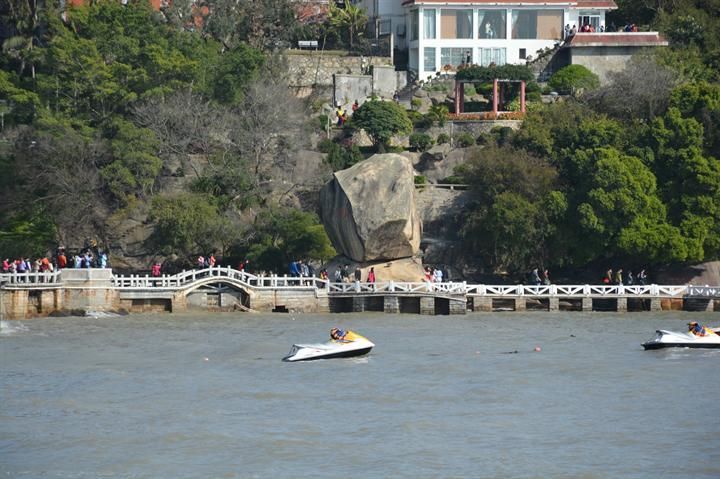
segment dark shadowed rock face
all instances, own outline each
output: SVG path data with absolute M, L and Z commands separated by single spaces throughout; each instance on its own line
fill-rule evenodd
M 358 262 L 393 259 L 409 257 L 418 252 L 422 229 L 415 202 L 414 173 L 411 162 L 406 158 L 397 154 L 378 154 L 345 170 L 336 172 L 333 179 L 322 189 L 320 196 L 321 214 L 324 225 L 335 248 L 340 253 Z

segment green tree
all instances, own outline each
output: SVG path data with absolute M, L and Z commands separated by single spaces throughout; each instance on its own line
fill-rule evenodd
M 515 272 L 524 271 L 532 265 L 545 264 L 549 259 L 549 243 L 555 231 L 553 224 L 565 214 L 566 202 L 563 194 L 556 190 L 557 171 L 544 160 L 533 156 L 522 150 L 491 145 L 485 148 L 472 150 L 466 163 L 457 168 L 455 172 L 463 182 L 471 185 L 475 200 L 469 214 L 462 219 L 461 233 L 465 249 L 478 255 L 495 270 Z
M 155 181 L 162 168 L 162 160 L 157 157 L 159 142 L 152 131 L 144 128 L 139 128 L 130 122 L 117 118 L 112 123 L 108 129 L 107 137 L 110 138 L 111 152 L 115 160 L 101 169 L 101 174 L 115 197 L 124 205 L 127 201 L 127 195 L 133 193 L 147 194 L 151 192 Z
M 720 158 L 720 85 L 701 81 L 681 85 L 672 92 L 670 106 L 678 109 L 684 117 L 691 117 L 702 124 L 704 137 L 703 144 L 706 154 L 715 158 Z
M 339 31 L 348 31 L 348 36 L 350 49 L 352 49 L 356 37 L 360 36 L 368 21 L 368 18 L 365 10 L 359 6 L 351 3 L 349 0 L 345 0 L 343 7 L 338 7 L 333 1 L 330 5 L 328 16 L 328 21 L 331 26 Z
M 575 94 L 581 92 L 592 90 L 600 86 L 599 77 L 582 65 L 569 65 L 559 70 L 553 74 L 548 83 L 550 87 L 563 94 Z
M 660 183 L 660 191 L 668 207 L 670 217 L 674 224 L 679 224 L 683 233 L 699 242 L 702 247 L 693 250 L 693 259 L 701 259 L 705 257 L 716 257 L 720 252 L 720 240 L 718 235 L 720 231 L 720 160 L 704 155 L 702 150 L 704 138 L 702 125 L 693 118 L 683 118 L 679 110 L 673 107 L 669 109 L 666 115 L 655 119 L 649 132 L 650 136 L 649 141 L 655 153 L 656 162 L 655 167 Z
M 315 214 L 304 212 L 296 209 L 284 208 L 272 208 L 259 215 L 255 225 L 256 234 L 251 244 L 237 249 L 236 254 L 240 256 L 245 256 L 260 269 L 278 272 L 286 271 L 287 264 L 294 259 L 326 261 L 336 255 L 324 228 Z
M 265 59 L 261 52 L 245 44 L 241 44 L 222 55 L 218 62 L 212 82 L 214 99 L 222 103 L 232 105 L 237 104 L 241 101 L 248 87 L 257 77 Z
M 576 192 L 577 203 L 570 222 L 579 226 L 577 243 L 587 255 L 584 259 L 590 259 L 599 251 L 605 251 L 607 256 L 632 254 L 651 262 L 684 261 L 687 257 L 687 245 L 678 229 L 667 224 L 665 207 L 657 195 L 655 175 L 637 158 L 623 154 L 611 148 L 599 148 L 592 152 L 593 165 L 588 190 Z M 674 250 L 665 250 L 665 246 L 675 244 L 682 245 Z M 662 231 L 666 236 L 644 233 Z
M 204 195 L 188 193 L 182 193 L 174 195 L 154 196 L 149 219 L 155 224 L 153 240 L 157 247 L 165 254 L 177 254 L 181 256 L 187 256 L 201 252 L 213 251 L 218 239 L 214 234 L 223 220 L 216 206 Z
M 2 115 L 3 115 L 2 122 L 4 127 L 5 122 L 12 123 L 29 123 L 34 119 L 36 111 L 41 104 L 39 96 L 32 91 L 17 87 L 15 84 L 16 80 L 12 73 L 0 70 L 0 98 L 4 103 L 0 104 L 0 108 L 3 108 Z
M 406 111 L 399 105 L 394 102 L 389 102 L 377 100 L 373 100 L 363 103 L 354 113 L 352 119 L 352 124 L 357 128 L 364 129 L 372 139 L 374 144 L 379 147 L 383 147 L 387 145 L 393 135 L 400 134 L 406 134 L 412 131 L 412 124 L 407 115 Z

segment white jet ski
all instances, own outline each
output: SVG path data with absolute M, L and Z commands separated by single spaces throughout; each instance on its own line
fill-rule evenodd
M 711 330 L 704 336 L 698 336 L 690 332 L 677 332 L 662 330 L 657 330 L 654 338 L 642 344 L 645 350 L 649 350 L 673 347 L 690 348 L 720 348 L 720 335 L 714 333 L 716 330 Z
M 328 342 L 316 344 L 294 344 L 287 356 L 283 358 L 283 361 L 290 362 L 337 358 L 345 358 L 361 356 L 369 353 L 374 346 L 368 339 L 355 333 L 348 331 L 348 337 L 353 338 L 349 340 L 329 340 Z

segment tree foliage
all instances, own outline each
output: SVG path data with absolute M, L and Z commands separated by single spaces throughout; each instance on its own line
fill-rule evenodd
M 273 208 L 257 220 L 255 227 L 255 235 L 250 244 L 239 247 L 234 253 L 236 256 L 248 258 L 255 267 L 261 270 L 280 272 L 286 271 L 287 265 L 294 260 L 316 260 L 325 261 L 336 255 L 324 228 L 315 214 L 287 208 Z
M 559 70 L 553 74 L 548 83 L 550 87 L 563 94 L 574 94 L 581 91 L 588 91 L 597 88 L 600 84 L 598 76 L 582 65 L 569 65 Z
M 387 145 L 392 135 L 409 133 L 412 129 L 412 123 L 408 117 L 406 112 L 398 103 L 378 100 L 372 100 L 364 103 L 354 112 L 352 119 L 352 124 L 357 128 L 364 129 L 371 138 L 376 146 L 383 145 Z
M 352 3 L 348 0 L 344 0 L 344 7 L 338 7 L 333 1 L 330 5 L 328 16 L 328 22 L 338 33 L 346 31 L 349 45 L 352 50 L 355 38 L 361 35 L 368 21 L 368 17 L 365 10 L 361 7 Z
M 531 81 L 536 78 L 528 66 L 522 65 L 506 64 L 498 66 L 483 66 L 473 65 L 459 69 L 456 75 L 456 79 L 461 80 L 484 82 L 491 82 L 495 79 L 518 80 Z

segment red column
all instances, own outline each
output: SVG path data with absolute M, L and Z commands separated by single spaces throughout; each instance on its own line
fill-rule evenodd
M 497 117 L 498 111 L 499 92 L 498 85 L 498 80 L 494 78 L 493 83 L 493 112 Z
M 520 104 L 521 112 L 525 113 L 526 111 L 526 99 L 525 95 L 526 85 L 525 81 L 521 81 L 520 98 Z

